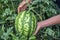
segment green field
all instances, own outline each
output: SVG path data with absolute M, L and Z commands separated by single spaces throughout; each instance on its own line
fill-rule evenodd
M 15 19 L 18 14 L 17 9 L 19 5 L 19 3 L 23 0 L 0 0 L 0 40 L 20 40 L 20 37 L 18 33 L 16 32 L 15 27 Z M 59 6 L 58 8 L 57 4 L 54 3 L 53 0 L 35 0 L 31 2 L 32 3 L 27 4 L 28 6 L 26 10 L 30 10 L 31 11 L 36 15 L 38 23 L 40 21 L 41 21 L 45 20 L 59 14 L 60 13 Z M 37 40 L 60 40 L 60 24 L 56 24 L 58 25 L 54 25 L 44 28 L 40 29 L 40 30 L 36 36 Z

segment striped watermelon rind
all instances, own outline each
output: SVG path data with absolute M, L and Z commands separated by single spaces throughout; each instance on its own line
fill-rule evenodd
M 23 34 L 24 36 L 29 38 L 29 36 L 30 38 L 32 34 L 33 36 L 33 34 L 36 29 L 36 24 L 37 22 L 36 17 L 32 12 L 28 11 L 22 11 L 24 12 L 20 12 L 18 16 L 16 18 L 15 23 L 15 27 L 16 31 L 22 36 Z

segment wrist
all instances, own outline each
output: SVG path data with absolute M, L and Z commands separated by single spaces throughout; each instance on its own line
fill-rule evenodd
M 50 25 L 52 23 L 46 20 L 45 20 L 43 21 L 42 21 L 38 23 L 40 28 L 42 28 Z

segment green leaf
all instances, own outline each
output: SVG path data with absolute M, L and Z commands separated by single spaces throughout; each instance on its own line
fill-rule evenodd
M 54 36 L 55 34 L 55 33 L 52 29 L 48 28 L 47 27 L 46 32 L 47 34 L 51 36 Z

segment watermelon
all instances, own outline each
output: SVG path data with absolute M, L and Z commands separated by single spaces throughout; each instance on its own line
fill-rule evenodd
M 31 37 L 36 29 L 36 23 L 37 23 L 36 17 L 33 12 L 30 12 L 30 11 L 24 11 L 19 13 L 19 15 L 16 17 L 16 20 L 15 20 L 15 28 L 16 30 L 20 35 L 22 39 L 21 40 L 25 38 L 26 40 L 29 40 L 29 37 Z M 23 38 L 22 38 L 23 37 Z

